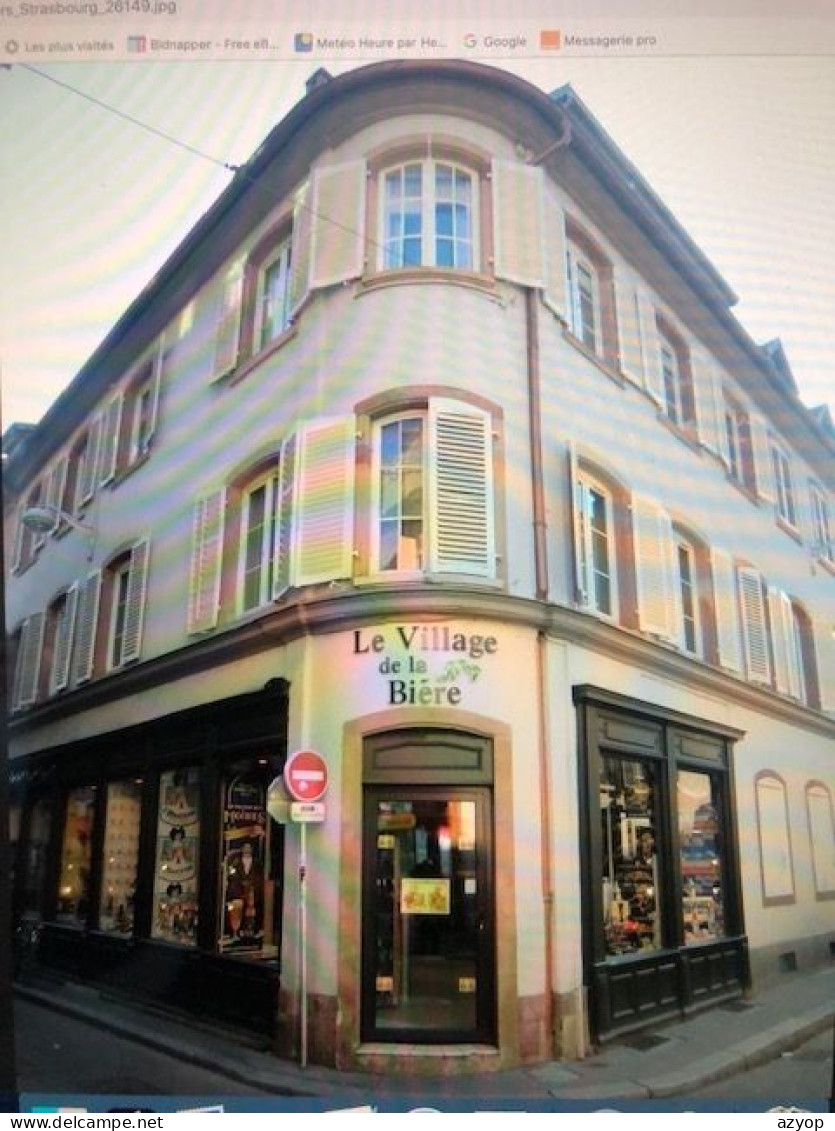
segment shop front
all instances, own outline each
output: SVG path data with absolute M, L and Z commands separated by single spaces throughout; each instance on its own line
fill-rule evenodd
M 747 941 L 744 932 L 733 802 L 732 751 L 742 732 L 668 712 L 592 687 L 576 687 L 573 694 L 579 711 L 582 765 L 581 815 L 583 820 L 584 962 L 593 1036 L 601 1041 L 667 1016 L 673 1016 L 740 995 L 748 984 Z
M 286 757 L 287 684 L 278 690 L 240 696 L 28 758 L 25 768 L 16 766 L 21 820 L 14 898 L 17 921 L 40 922 L 38 960 L 71 976 L 163 1005 L 233 1022 L 255 1033 L 271 1034 L 276 1026 L 282 927 L 284 830 L 266 817 L 266 790 Z

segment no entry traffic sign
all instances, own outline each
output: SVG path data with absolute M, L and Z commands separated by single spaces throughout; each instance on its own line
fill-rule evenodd
M 328 785 L 328 767 L 323 757 L 315 751 L 303 750 L 292 754 L 287 760 L 284 770 L 284 779 L 287 790 L 296 801 L 305 802 L 317 802 L 324 796 Z

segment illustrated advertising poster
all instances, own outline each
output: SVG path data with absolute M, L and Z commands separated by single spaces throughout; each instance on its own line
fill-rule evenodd
M 197 882 L 199 838 L 199 771 L 196 767 L 163 773 L 160 778 L 159 811 L 157 833 L 153 937 L 186 945 L 196 945 L 198 906 Z
M 223 879 L 224 887 L 222 907 L 223 921 L 220 945 L 221 951 L 237 953 L 262 950 L 264 942 L 265 872 L 267 822 L 265 782 L 255 775 L 239 774 L 230 780 L 226 788 L 224 813 L 223 848 Z

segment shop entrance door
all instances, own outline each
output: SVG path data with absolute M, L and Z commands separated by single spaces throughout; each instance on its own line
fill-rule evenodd
M 422 787 L 418 788 L 377 786 L 365 791 L 363 862 L 363 1040 L 435 1043 L 472 1041 L 495 1043 L 495 954 L 493 912 L 491 791 L 487 788 Z

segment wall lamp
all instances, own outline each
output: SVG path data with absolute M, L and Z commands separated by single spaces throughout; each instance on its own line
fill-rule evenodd
M 92 525 L 79 520 L 57 507 L 50 504 L 43 504 L 30 507 L 23 511 L 21 518 L 22 524 L 29 530 L 35 533 L 44 535 L 52 532 L 59 523 L 64 523 L 73 529 L 83 532 L 87 537 L 87 559 L 92 561 L 94 544 L 96 533 Z

